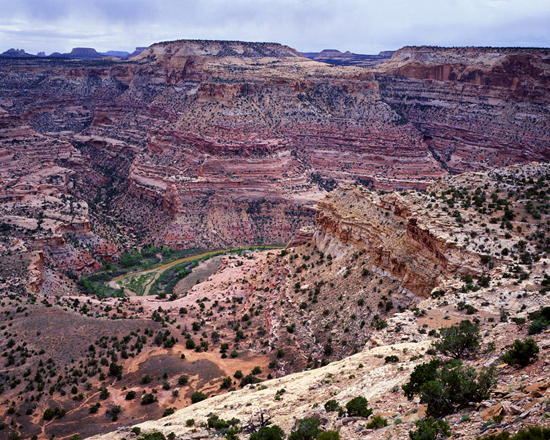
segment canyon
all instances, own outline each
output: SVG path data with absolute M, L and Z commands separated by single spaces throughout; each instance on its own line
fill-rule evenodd
M 125 247 L 151 243 L 175 248 L 218 247 L 256 243 L 286 243 L 297 229 L 313 222 L 315 202 L 339 184 L 361 184 L 380 189 L 424 188 L 436 179 L 445 175 L 548 158 L 548 115 L 549 53 L 543 49 L 519 49 L 406 47 L 396 52 L 388 62 L 369 68 L 329 65 L 304 58 L 296 50 L 278 44 L 186 40 L 155 44 L 128 61 L 25 58 L 0 60 L 0 147 L 2 154 L 2 224 L 22 228 L 2 250 L 15 246 L 39 253 L 45 239 L 65 256 L 61 271 L 79 273 L 96 269 L 103 259 L 116 258 Z M 41 199 L 62 197 L 86 211 L 81 219 L 53 219 Z M 11 201 L 15 198 L 37 206 L 23 213 Z M 78 231 L 75 245 L 67 246 L 65 237 Z M 39 217 L 50 220 L 36 233 Z
M 306 58 L 293 48 L 274 43 L 183 40 L 154 44 L 129 59 L 0 58 L 0 294 L 2 301 L 2 350 L 9 362 L 0 373 L 3 429 L 27 436 L 89 436 L 114 431 L 105 438 L 133 438 L 128 428 L 151 419 L 142 429 L 176 433 L 181 438 L 204 438 L 204 428 L 183 426 L 194 413 L 201 423 L 213 409 L 225 418 L 240 413 L 250 418 L 267 407 L 286 432 L 293 427 L 288 415 L 304 416 L 330 395 L 345 399 L 369 385 L 381 411 L 406 421 L 390 430 L 405 439 L 420 407 L 393 390 L 416 365 L 412 360 L 399 370 L 378 360 L 394 352 L 426 357 L 435 330 L 462 317 L 465 301 L 477 310 L 477 318 L 499 353 L 526 330 L 506 321 L 493 328 L 502 313 L 524 317 L 544 305 L 545 266 L 547 262 L 548 170 L 550 131 L 550 49 L 405 47 L 366 66 L 341 61 L 349 55 L 324 51 L 327 63 Z M 266 406 L 267 388 L 282 387 L 289 393 Z M 493 281 L 471 292 L 462 278 L 484 279 L 488 274 Z M 151 407 L 124 397 L 130 391 L 152 395 Z M 330 417 L 322 424 L 351 433 L 362 421 L 352 421 L 347 429 Z M 44 421 L 44 410 L 58 406 L 67 410 L 65 416 Z M 206 392 L 208 401 L 191 406 L 193 392 Z M 543 415 L 542 400 L 528 419 L 535 422 Z M 510 375 L 510 387 L 519 390 L 522 384 L 513 371 Z M 341 369 L 349 379 L 325 382 Z M 161 266 L 171 267 L 153 279 L 147 274 Z M 473 433 L 457 422 L 460 439 Z M 364 375 L 344 369 L 368 365 Z M 227 251 L 210 260 L 206 249 Z M 136 293 L 146 278 L 151 281 L 143 295 Z M 249 245 L 266 245 L 268 250 L 245 250 Z M 164 410 L 179 411 L 164 423 Z M 393 376 L 385 385 L 373 385 L 379 378 Z M 536 368 L 546 368 L 544 350 Z M 536 341 L 550 349 L 543 333 Z M 479 368 L 488 356 L 471 362 Z M 239 389 L 237 369 L 245 374 Z M 312 401 L 299 397 L 312 391 Z M 432 295 L 443 290 L 444 301 Z M 388 429 L 370 437 L 388 436 Z

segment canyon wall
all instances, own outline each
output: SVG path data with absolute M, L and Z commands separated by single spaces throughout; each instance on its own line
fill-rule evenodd
M 437 178 L 452 173 L 549 158 L 548 79 L 549 57 L 546 50 L 405 48 L 396 52 L 390 61 L 371 68 L 332 66 L 307 59 L 289 47 L 270 43 L 179 41 L 155 44 L 130 60 L 0 59 L 0 151 L 4 161 L 1 188 L 6 200 L 17 196 L 27 181 L 36 182 L 26 188 L 39 198 L 47 195 L 44 179 L 63 182 L 58 194 L 88 207 L 83 219 L 72 219 L 76 224 L 89 223 L 84 234 L 92 234 L 103 254 L 88 248 L 96 262 L 115 254 L 119 249 L 144 243 L 165 244 L 176 248 L 213 247 L 253 243 L 286 243 L 299 227 L 312 224 L 316 201 L 339 184 L 357 183 L 381 189 L 425 188 Z M 46 213 L 42 208 L 24 215 L 35 222 Z M 29 244 L 36 235 L 30 231 L 17 237 Z M 3 225 L 12 208 L 4 205 Z

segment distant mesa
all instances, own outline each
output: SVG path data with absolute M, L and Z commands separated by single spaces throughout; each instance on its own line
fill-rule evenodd
M 259 42 L 251 42 L 220 40 L 176 40 L 157 43 L 150 46 L 137 57 L 137 60 L 150 59 L 155 59 L 158 61 L 167 58 L 183 59 L 190 56 L 203 57 L 225 57 L 248 58 L 285 58 L 302 57 L 301 53 L 290 47 L 279 43 Z
M 119 51 L 113 50 L 105 52 L 97 52 L 97 50 L 93 48 L 73 48 L 70 53 L 63 53 L 55 52 L 49 55 L 49 57 L 54 58 L 66 58 L 70 59 L 93 60 L 101 59 L 105 57 L 113 57 L 123 59 L 127 59 L 131 57 L 139 55 L 142 51 L 146 49 L 145 47 L 136 47 L 136 50 L 132 53 L 125 51 Z
M 93 48 L 73 48 L 70 53 L 61 54 L 56 52 L 51 54 L 50 57 L 54 57 L 54 58 L 58 57 L 74 59 L 99 59 L 103 58 L 103 55 L 99 53 Z
M 395 51 L 383 51 L 376 55 L 368 55 L 351 53 L 350 51 L 342 52 L 335 49 L 326 49 L 318 53 L 316 52 L 304 52 L 302 55 L 313 60 L 333 65 L 352 66 L 359 66 L 364 67 L 377 65 L 389 60 L 393 55 Z
M 16 49 L 12 48 L 0 54 L 0 57 L 35 57 L 35 55 L 29 54 L 24 51 L 26 50 L 20 49 Z

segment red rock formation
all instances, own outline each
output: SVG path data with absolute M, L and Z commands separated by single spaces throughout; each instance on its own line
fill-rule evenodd
M 546 110 L 549 82 L 546 50 L 403 48 L 387 63 L 370 68 L 328 66 L 302 57 L 289 47 L 272 44 L 229 42 L 181 41 L 153 45 L 129 61 L 71 61 L 39 58 L 0 60 L 0 134 L 1 192 L 7 213 L 35 197 L 76 198 L 72 202 L 85 201 L 92 209 L 84 217 L 61 223 L 71 225 L 60 233 L 73 234 L 77 224 L 89 223 L 91 235 L 100 234 L 106 242 L 97 248 L 115 250 L 108 245 L 124 234 L 128 245 L 151 242 L 179 247 L 214 247 L 257 242 L 286 243 L 299 227 L 312 223 L 315 202 L 336 185 L 359 183 L 383 189 L 426 187 L 435 179 L 450 173 L 549 158 L 550 129 Z

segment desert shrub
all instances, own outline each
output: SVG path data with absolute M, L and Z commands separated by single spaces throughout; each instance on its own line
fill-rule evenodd
M 132 390 L 128 392 L 125 398 L 127 400 L 133 400 L 136 396 L 136 392 L 133 390 Z
M 316 440 L 321 431 L 319 430 L 320 420 L 307 418 L 299 420 L 297 429 L 291 432 L 287 440 Z
M 241 380 L 240 386 L 243 387 L 247 385 L 254 384 L 262 382 L 263 381 L 259 378 L 251 374 L 250 374 L 246 376 Z
M 151 377 L 147 374 L 142 377 L 141 382 L 143 384 L 148 384 L 152 381 Z
M 512 440 L 550 440 L 550 428 L 540 427 L 528 427 L 528 428 L 520 431 L 512 437 Z
M 379 415 L 375 415 L 367 424 L 367 428 L 370 429 L 379 429 L 383 427 L 388 426 L 388 420 Z
M 231 426 L 227 431 L 225 437 L 226 440 L 239 440 L 238 434 L 242 431 L 241 430 L 238 426 Z
M 331 399 L 324 404 L 324 407 L 327 412 L 333 412 L 337 411 L 340 406 L 336 400 L 332 399 Z
M 385 357 L 385 363 L 397 363 L 399 362 L 399 358 L 398 357 L 394 355 L 390 355 Z
M 187 384 L 189 380 L 188 376 L 183 375 L 178 378 L 178 384 L 182 386 Z
M 259 429 L 256 433 L 251 434 L 250 440 L 283 440 L 285 436 L 284 432 L 279 426 L 275 425 L 269 426 L 264 426 Z
M 187 419 L 186 422 L 186 426 L 190 427 L 193 426 L 194 426 L 195 420 L 193 419 Z
M 210 429 L 211 428 L 218 430 L 224 429 L 229 427 L 229 423 L 222 419 L 220 419 L 218 415 L 212 413 L 208 415 L 207 424 Z
M 529 335 L 541 333 L 545 329 L 550 325 L 550 307 L 543 307 L 537 311 L 533 312 L 528 315 L 529 318 L 532 322 L 529 327 L 528 332 Z
M 414 369 L 410 376 L 408 383 L 402 386 L 405 396 L 410 400 L 412 400 L 415 394 L 419 394 L 422 385 L 437 378 L 437 370 L 442 362 L 438 359 L 434 359 L 427 363 L 419 364 Z
M 123 367 L 122 365 L 119 365 L 114 362 L 112 362 L 109 367 L 109 374 L 116 377 L 119 381 L 122 377 L 122 373 Z
M 459 360 L 467 355 L 475 354 L 479 350 L 481 339 L 479 331 L 479 327 L 468 320 L 462 320 L 458 326 L 454 326 L 447 328 L 442 328 L 440 331 L 440 340 L 433 343 L 435 348 L 444 355 L 452 357 Z
M 318 435 L 317 440 L 340 440 L 339 431 L 323 431 Z
M 171 407 L 169 407 L 164 410 L 162 417 L 166 417 L 170 415 L 174 414 L 175 410 L 175 408 Z
M 166 437 L 160 432 L 155 432 L 147 433 L 137 439 L 139 440 L 166 440 Z
M 54 408 L 48 408 L 44 411 L 43 418 L 48 421 L 53 419 L 54 417 L 59 418 L 61 418 L 65 416 L 66 412 L 66 410 L 60 407 L 56 407 Z
M 101 386 L 100 391 L 99 397 L 101 400 L 105 400 L 110 397 L 110 393 L 106 388 L 102 387 Z
M 232 379 L 229 377 L 227 377 L 222 380 L 222 384 L 220 386 L 221 389 L 228 389 L 230 388 L 232 384 Z
M 149 393 L 144 395 L 143 395 L 141 399 L 141 405 L 146 405 L 154 403 L 157 399 L 156 398 L 153 394 Z
M 450 436 L 451 432 L 450 431 L 449 424 L 444 420 L 434 420 L 431 416 L 424 421 L 420 420 L 415 422 L 416 427 L 416 431 L 409 431 L 409 436 L 410 440 L 434 440 Z
M 532 321 L 528 328 L 528 334 L 531 335 L 538 334 L 540 333 L 547 328 L 547 325 L 543 320 L 537 319 L 533 321 Z
M 51 408 L 47 408 L 44 412 L 43 417 L 44 419 L 49 421 L 53 419 L 55 415 L 54 411 L 55 410 Z
M 357 396 L 348 402 L 346 406 L 348 416 L 357 416 L 367 418 L 372 414 L 373 410 L 368 408 L 368 403 L 367 399 L 361 396 Z
M 518 365 L 521 367 L 525 367 L 531 363 L 535 360 L 539 352 L 539 348 L 536 343 L 532 338 L 528 338 L 523 342 L 520 340 L 516 339 L 513 344 L 513 348 L 509 350 L 502 356 L 502 360 L 506 363 L 513 366 Z
M 454 361 L 438 370 L 439 361 L 433 360 L 429 363 L 416 366 L 411 374 L 409 382 L 402 387 L 406 396 L 410 401 L 415 394 L 419 394 L 421 403 L 428 404 L 427 412 L 428 416 L 441 417 L 453 413 L 460 409 L 465 407 L 471 402 L 480 402 L 488 398 L 491 390 L 496 384 L 494 367 L 479 373 L 472 367 L 463 366 L 461 361 Z
M 528 427 L 528 428 L 521 430 L 512 437 L 509 432 L 504 431 L 497 434 L 492 434 L 481 437 L 477 437 L 477 440 L 550 440 L 550 428 L 538 427 Z
M 192 393 L 191 399 L 192 403 L 197 403 L 206 399 L 207 399 L 208 396 L 202 392 L 196 391 Z

